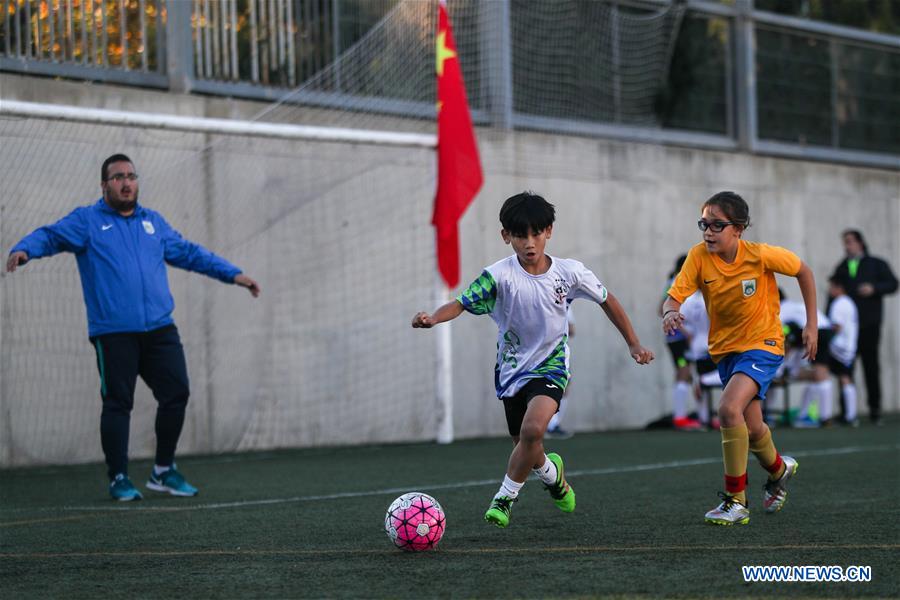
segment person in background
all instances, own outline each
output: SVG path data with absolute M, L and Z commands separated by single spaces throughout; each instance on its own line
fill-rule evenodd
M 689 359 L 695 366 L 696 374 L 695 398 L 697 402 L 697 414 L 700 427 L 696 430 L 701 430 L 707 427 L 718 429 L 719 425 L 718 416 L 710 416 L 710 408 L 702 392 L 703 387 L 721 387 L 722 383 L 715 364 L 710 357 L 708 344 L 710 324 L 702 294 L 698 291 L 687 298 L 681 307 L 681 311 L 684 316 L 683 330 L 687 334 L 689 345 L 687 355 Z
M 898 288 L 898 281 L 887 262 L 880 258 L 870 255 L 863 235 L 859 230 L 849 229 L 841 233 L 846 257 L 836 267 L 832 276 L 841 280 L 844 290 L 857 306 L 859 318 L 858 353 L 862 363 L 866 385 L 869 416 L 872 424 L 881 425 L 882 395 L 880 376 L 879 347 L 883 317 L 883 299 L 885 295 L 895 293 Z
M 786 354 L 784 376 L 794 380 L 809 382 L 804 389 L 800 408 L 794 417 L 787 415 L 786 419 L 789 424 L 801 428 L 812 428 L 830 424 L 832 416 L 833 385 L 829 372 L 827 352 L 821 352 L 812 360 L 807 360 L 802 357 L 804 350 L 802 339 L 802 332 L 806 324 L 806 311 L 804 303 L 789 299 L 779 286 L 781 318 L 785 335 L 785 346 Z M 832 335 L 832 326 L 828 317 L 817 309 L 818 333 L 820 346 L 827 347 Z
M 672 391 L 672 424 L 675 429 L 694 431 L 702 429 L 702 425 L 698 420 L 688 417 L 688 403 L 692 393 L 692 366 L 689 357 L 689 342 L 684 331 L 679 329 L 665 335 L 667 347 L 672 358 L 675 371 L 675 379 Z M 687 258 L 687 254 L 683 254 L 676 259 L 673 271 L 669 273 L 664 296 L 657 313 L 662 317 L 663 305 L 668 297 L 667 293 Z
M 558 412 L 553 415 L 548 425 L 546 436 L 551 439 L 570 439 L 574 434 L 569 430 L 564 429 L 561 425 L 565 418 L 566 412 L 569 402 L 569 396 L 572 384 L 572 375 L 570 371 L 570 378 L 562 397 L 560 401 L 560 406 Z M 568 337 L 570 341 L 575 335 L 575 324 L 573 315 L 570 307 L 567 313 L 568 331 Z
M 829 295 L 831 299 L 829 310 L 829 318 L 832 324 L 833 333 L 829 346 L 829 371 L 838 377 L 844 410 L 844 423 L 853 426 L 858 426 L 857 409 L 857 392 L 853 377 L 853 367 L 856 356 L 859 322 L 858 309 L 846 293 L 841 279 L 832 276 L 829 281 Z

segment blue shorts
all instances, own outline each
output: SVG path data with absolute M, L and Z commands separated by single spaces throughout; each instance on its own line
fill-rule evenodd
M 717 364 L 718 372 L 725 386 L 733 375 L 738 372 L 743 373 L 755 381 L 760 386 L 756 397 L 765 400 L 767 391 L 785 357 L 761 350 L 750 350 L 742 353 L 731 354 L 721 359 Z

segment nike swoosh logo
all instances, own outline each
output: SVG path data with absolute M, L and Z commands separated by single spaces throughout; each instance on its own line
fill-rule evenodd
M 755 364 L 756 363 L 752 363 L 751 366 L 751 368 L 759 372 L 764 373 L 765 371 L 761 369 L 758 368 Z
M 101 228 L 104 232 L 105 231 L 113 227 L 113 225 L 109 224 L 107 225 L 102 225 Z
M 709 280 L 705 280 L 704 278 L 704 284 L 708 284 L 707 285 L 717 280 L 715 279 Z
M 554 389 L 558 389 L 556 385 L 554 384 L 546 384 L 546 387 L 549 388 Z

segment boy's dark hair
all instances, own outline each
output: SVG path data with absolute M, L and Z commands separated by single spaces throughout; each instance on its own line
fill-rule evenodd
M 837 275 L 833 274 L 828 279 L 829 283 L 834 286 L 839 287 L 846 292 L 846 284 L 843 278 Z
M 107 158 L 103 163 L 101 167 L 101 181 L 107 181 L 108 177 L 108 168 L 110 164 L 117 162 L 128 162 L 134 164 L 132 160 L 126 155 L 121 153 L 117 153 Z
M 736 224 L 741 226 L 745 229 L 750 227 L 749 207 L 744 199 L 736 193 L 731 191 L 723 191 L 715 194 L 706 201 L 701 208 L 701 210 L 709 206 L 715 206 L 724 212 L 728 219 Z
M 523 237 L 531 233 L 536 233 L 544 230 L 553 224 L 555 217 L 555 207 L 542 197 L 530 191 L 526 191 L 509 198 L 505 201 L 500 211 L 499 218 L 504 229 L 515 237 Z
M 867 257 L 869 254 L 868 248 L 862 233 L 861 231 L 854 229 L 848 229 L 842 232 L 842 237 L 849 235 L 855 238 L 857 242 L 861 244 L 864 253 Z

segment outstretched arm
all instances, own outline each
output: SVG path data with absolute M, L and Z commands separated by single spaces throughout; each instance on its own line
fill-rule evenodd
M 31 260 L 54 255 L 60 252 L 79 252 L 84 249 L 87 238 L 87 231 L 83 215 L 83 209 L 76 209 L 55 223 L 38 228 L 18 242 L 12 249 L 9 254 L 6 265 L 6 270 L 11 273 Z
M 242 287 L 246 287 L 254 298 L 259 296 L 261 291 L 259 286 L 256 281 L 242 273 L 240 273 L 234 277 L 233 283 Z
M 426 312 L 420 312 L 415 315 L 412 321 L 412 328 L 430 328 L 440 323 L 452 320 L 459 316 L 464 310 L 462 304 L 456 300 L 452 300 L 438 308 L 434 313 L 430 315 Z
M 6 270 L 11 273 L 15 271 L 17 267 L 25 264 L 29 259 L 29 258 L 26 252 L 20 250 L 10 253 L 6 266 Z
M 607 299 L 601 306 L 609 319 L 615 326 L 623 337 L 627 344 L 631 355 L 638 364 L 646 364 L 653 360 L 654 356 L 652 352 L 642 346 L 623 307 L 612 293 L 608 293 Z
M 807 319 L 802 334 L 802 339 L 805 350 L 803 357 L 811 360 L 815 359 L 817 352 L 818 332 L 816 286 L 814 276 L 812 270 L 805 262 L 801 262 L 801 267 L 796 276 L 801 292 L 805 306 Z

